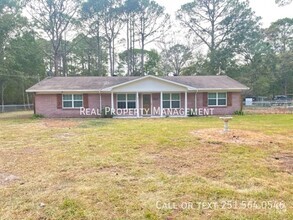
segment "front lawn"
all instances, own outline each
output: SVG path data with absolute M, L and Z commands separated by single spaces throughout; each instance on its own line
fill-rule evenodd
M 0 114 L 0 219 L 151 219 L 292 219 L 293 171 L 293 115 L 257 115 L 235 116 L 230 124 L 231 132 L 222 134 L 223 124 L 218 117 L 200 118 L 126 119 L 32 119 L 30 113 L 18 118 L 16 113 Z

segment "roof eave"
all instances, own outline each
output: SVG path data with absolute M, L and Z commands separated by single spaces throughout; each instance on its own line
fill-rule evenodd
M 29 93 L 64 93 L 75 92 L 86 93 L 101 92 L 101 90 L 79 90 L 81 89 L 75 90 L 70 89 L 72 90 L 43 90 L 31 89 L 27 89 L 26 92 Z
M 121 83 L 117 85 L 109 87 L 102 89 L 102 91 L 106 92 L 110 92 L 114 89 L 118 87 L 133 83 L 134 82 L 140 81 L 145 79 L 148 78 L 152 78 L 162 81 L 166 82 L 179 86 L 186 88 L 188 91 L 195 90 L 196 90 L 196 88 L 188 86 L 188 85 L 183 84 L 174 82 L 170 80 L 165 79 L 151 75 L 148 75 L 146 76 L 132 80 L 127 82 Z
M 243 91 L 251 89 L 247 87 L 246 87 L 244 88 L 199 88 L 198 91 Z

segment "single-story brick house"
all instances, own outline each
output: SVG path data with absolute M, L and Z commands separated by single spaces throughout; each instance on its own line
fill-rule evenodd
M 28 89 L 27 92 L 34 94 L 34 108 L 35 114 L 41 114 L 47 117 L 97 117 L 101 116 L 101 112 L 108 113 L 115 117 L 121 116 L 144 117 L 150 116 L 155 117 L 173 116 L 204 115 L 212 114 L 217 115 L 230 115 L 242 108 L 242 92 L 249 89 L 244 85 L 227 76 L 169 76 L 165 77 L 149 76 L 143 76 L 141 77 L 57 77 L 47 78 Z

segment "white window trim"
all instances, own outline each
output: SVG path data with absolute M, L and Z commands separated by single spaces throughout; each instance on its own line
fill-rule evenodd
M 125 100 L 126 104 L 126 108 L 122 108 L 124 109 L 128 109 L 126 110 L 131 109 L 136 109 L 137 107 L 137 97 L 136 93 L 118 93 L 120 94 L 116 94 L 116 99 L 117 109 L 119 109 L 118 106 L 118 102 L 122 102 L 122 100 L 118 100 L 118 95 L 124 95 L 127 97 L 125 98 L 127 99 L 123 100 L 123 103 Z M 135 102 L 135 106 L 136 104 L 135 108 L 128 108 L 128 95 L 135 95 L 136 99 L 135 97 L 135 100 L 129 100 Z
M 80 101 L 82 102 L 82 106 L 84 105 L 83 94 L 62 94 L 62 109 L 79 109 L 82 107 L 74 107 L 74 101 Z M 72 107 L 65 107 L 64 105 L 64 101 L 69 101 L 67 102 L 71 101 L 72 103 Z M 80 100 L 74 100 L 74 95 L 81 95 L 82 97 L 82 99 Z M 71 95 L 71 100 L 64 100 L 64 95 Z
M 174 92 L 172 93 L 163 93 L 162 97 L 163 101 L 162 99 L 162 104 L 164 103 L 165 102 L 169 101 L 170 105 L 170 108 L 164 108 L 163 105 L 162 106 L 163 109 L 180 109 L 181 107 L 181 93 L 178 93 Z M 172 103 L 172 101 L 179 101 L 179 108 L 173 108 Z M 179 96 L 179 100 L 173 100 L 172 98 L 172 94 L 178 94 Z M 164 100 L 163 98 L 165 94 L 169 94 L 170 96 L 170 100 Z
M 215 93 L 216 94 L 216 98 L 211 98 L 207 97 L 208 100 L 207 100 L 209 108 L 210 107 L 227 107 L 228 98 L 227 96 L 227 92 L 209 92 L 208 95 L 211 94 Z M 218 94 L 220 93 L 225 93 L 226 97 L 225 97 L 226 100 L 226 104 L 224 105 L 220 105 L 218 104 L 219 98 Z M 209 99 L 213 99 L 213 100 L 215 99 L 216 101 L 216 105 L 209 105 Z M 224 99 L 225 98 L 220 98 L 220 99 Z

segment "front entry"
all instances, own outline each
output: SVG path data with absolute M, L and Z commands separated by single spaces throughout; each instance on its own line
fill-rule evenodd
M 143 116 L 146 116 L 151 115 L 151 95 L 149 94 L 143 94 Z

